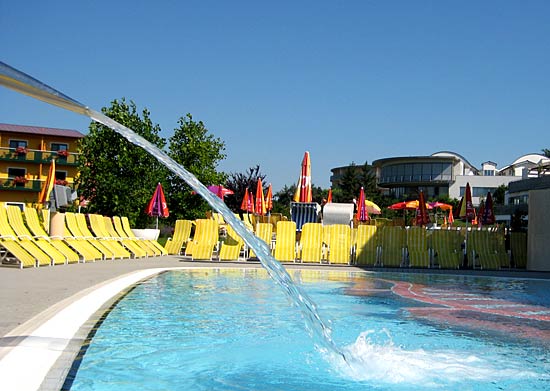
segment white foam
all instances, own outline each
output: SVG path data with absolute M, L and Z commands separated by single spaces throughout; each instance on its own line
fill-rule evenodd
M 515 379 L 535 377 L 541 378 L 541 374 L 526 370 L 518 363 L 503 362 L 495 363 L 471 354 L 449 351 L 426 351 L 422 349 L 412 350 L 406 350 L 393 344 L 391 337 L 385 329 L 379 332 L 369 331 L 362 332 L 354 343 L 343 348 L 346 358 L 346 362 L 337 356 L 324 352 L 325 357 L 333 367 L 344 377 L 359 381 L 369 381 L 394 384 L 404 383 L 409 384 L 420 384 L 424 386 L 435 386 L 444 383 L 455 383 L 467 381 L 501 381 L 507 379 Z

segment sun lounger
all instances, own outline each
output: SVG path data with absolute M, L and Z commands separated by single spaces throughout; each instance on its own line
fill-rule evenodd
M 512 260 L 514 267 L 519 268 L 525 268 L 527 264 L 527 233 L 523 232 L 510 232 L 510 247 Z
M 323 252 L 323 227 L 321 223 L 306 223 L 302 226 L 302 230 L 298 247 L 298 257 L 301 262 L 307 263 L 311 262 L 316 263 L 321 263 Z
M 63 237 L 49 236 L 46 232 L 39 218 L 38 211 L 33 208 L 26 208 L 25 213 L 25 218 L 28 228 L 35 237 L 49 238 L 56 247 L 61 250 L 67 246 L 68 246 L 80 255 L 81 259 L 86 262 L 104 259 L 103 255 L 84 239 L 80 240 L 70 236 L 68 232 Z
M 218 225 L 216 221 L 211 219 L 197 219 L 195 233 L 192 240 L 189 243 L 187 247 L 186 254 L 191 256 L 192 260 L 211 260 L 213 255 L 214 249 L 218 246 L 219 230 Z
M 256 226 L 255 234 L 258 238 L 262 240 L 267 244 L 269 248 L 272 248 L 272 242 L 273 228 L 272 224 L 268 223 L 258 223 Z M 250 249 L 250 251 L 249 256 L 252 258 L 256 258 L 256 255 L 252 249 Z
M 403 265 L 406 240 L 405 231 L 402 227 L 396 226 L 384 225 L 378 228 L 381 233 L 381 253 L 380 257 L 382 266 L 387 267 L 399 267 Z
M 159 245 L 157 241 L 137 238 L 131 230 L 127 233 L 122 223 L 122 219 L 118 216 L 113 216 L 112 221 L 114 228 L 120 237 L 134 241 L 138 245 L 145 251 L 147 252 L 148 256 L 158 256 L 163 255 L 162 251 L 155 244 L 155 243 Z
M 16 206 L 9 206 L 6 207 L 9 224 L 18 237 L 31 240 L 44 252 L 52 259 L 53 264 L 57 265 L 71 263 L 78 263 L 80 258 L 78 254 L 73 251 L 65 245 L 58 246 L 49 239 L 49 238 L 33 236 L 25 224 L 20 208 Z
M 274 255 L 275 259 L 282 262 L 286 262 L 295 261 L 296 257 L 296 223 L 292 221 L 279 221 L 277 224 L 277 231 L 275 243 L 275 248 Z
M 192 226 L 192 221 L 188 220 L 178 219 L 175 223 L 174 233 L 172 237 L 168 239 L 165 245 L 165 248 L 168 254 L 173 255 L 179 255 L 190 239 Z
M 133 232 L 130 226 L 128 218 L 125 216 L 123 216 L 119 218 L 123 229 L 127 236 L 128 237 L 132 239 L 137 238 Z M 155 240 L 150 240 L 144 239 L 145 242 L 152 246 L 161 254 L 158 255 L 167 255 L 166 249 Z M 115 222 L 114 218 L 113 221 Z
M 507 262 L 507 255 L 504 250 L 504 244 L 499 245 L 496 233 L 486 230 L 472 230 L 469 234 L 467 246 L 469 254 L 472 256 L 470 263 L 475 267 L 479 267 L 483 269 L 499 269 L 501 265 Z
M 428 231 L 422 227 L 410 227 L 406 229 L 406 241 L 408 258 L 410 267 L 421 267 L 426 268 L 430 267 L 430 253 L 428 243 Z
M 351 227 L 347 224 L 334 224 L 329 226 L 330 234 L 327 245 L 327 258 L 329 263 L 336 264 L 350 264 L 351 260 Z
M 226 225 L 226 236 L 220 247 L 219 258 L 220 261 L 233 261 L 238 260 L 241 254 L 241 250 L 243 249 L 244 243 L 243 239 L 238 235 L 230 225 Z
M 0 206 L 0 237 L 5 241 L 11 240 L 17 243 L 17 244 L 34 258 L 36 266 L 42 266 L 51 265 L 52 261 L 51 257 L 45 253 L 36 245 L 32 239 L 28 238 L 19 238 L 9 224 L 7 216 L 7 211 L 4 206 Z M 11 249 L 7 249 L 22 262 L 29 264 L 29 260 L 25 257 L 23 252 L 19 252 L 19 256 L 13 252 L 18 250 L 15 245 L 11 245 Z M 5 248 L 11 244 L 5 243 Z M 23 258 L 19 258 L 20 255 Z
M 98 236 L 93 234 L 88 227 L 88 223 L 85 215 L 81 213 L 75 213 L 74 215 L 80 230 L 84 235 L 86 237 L 90 236 L 93 237 L 110 251 L 113 253 L 114 258 L 118 258 L 122 259 L 127 258 L 131 258 L 132 254 L 122 245 L 117 241 L 107 236 L 107 237 Z
M 130 253 L 133 258 L 140 258 L 147 257 L 148 253 L 134 242 L 130 240 L 121 238 L 116 232 L 113 227 L 110 218 L 97 214 L 88 214 L 91 229 L 96 237 L 106 240 L 112 241 L 125 250 Z
M 462 238 L 460 234 L 455 230 L 437 229 L 432 231 L 431 240 L 431 244 L 433 260 L 433 265 L 442 268 L 456 269 L 460 267 L 463 259 L 463 252 L 461 248 Z
M 373 225 L 359 225 L 357 228 L 357 232 L 355 248 L 355 261 L 357 265 L 375 266 L 378 262 L 379 254 L 379 242 L 377 227 Z

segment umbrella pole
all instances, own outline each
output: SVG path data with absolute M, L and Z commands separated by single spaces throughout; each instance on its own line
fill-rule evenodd
M 468 268 L 468 244 L 467 246 L 468 240 L 468 217 L 466 217 L 466 228 L 464 245 L 463 264 L 463 268 L 466 269 Z
M 154 228 L 158 230 L 158 216 L 156 216 L 156 228 Z

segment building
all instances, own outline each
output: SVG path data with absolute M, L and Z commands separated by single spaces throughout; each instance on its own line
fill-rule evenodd
M 443 151 L 427 156 L 392 157 L 376 160 L 372 164 L 375 170 L 378 186 L 385 189 L 387 193 L 398 199 L 415 198 L 419 190 L 423 190 L 428 198 L 446 197 L 459 199 L 464 195 L 466 184 L 470 184 L 474 206 L 479 205 L 480 201 L 486 197 L 488 191 L 494 192 L 499 186 L 507 186 L 511 182 L 532 176 L 533 170 L 539 169 L 550 163 L 550 159 L 542 155 L 534 154 L 529 154 L 522 156 L 509 165 L 499 170 L 496 163 L 489 161 L 482 163 L 481 169 L 476 168 L 462 156 L 456 153 L 448 151 Z
M 56 183 L 72 187 L 77 174 L 78 146 L 79 140 L 85 136 L 81 133 L 74 130 L 18 125 L 0 123 L 0 202 L 9 202 L 31 204 L 36 202 L 40 191 L 46 179 L 52 159 L 56 159 Z

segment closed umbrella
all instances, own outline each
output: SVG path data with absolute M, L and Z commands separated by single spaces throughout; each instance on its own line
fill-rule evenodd
M 418 226 L 422 226 L 426 225 L 430 223 L 430 219 L 428 215 L 427 210 L 426 204 L 423 191 L 420 191 L 418 204 L 419 204 L 418 208 L 416 210 L 416 225 Z
M 473 206 L 470 186 L 468 181 L 465 189 L 465 193 L 461 201 L 460 208 L 458 216 L 466 219 L 466 225 L 464 247 L 464 254 L 463 267 L 468 267 L 468 260 L 467 256 L 468 252 L 468 222 L 472 222 L 475 217 L 475 210 Z
M 312 202 L 311 172 L 311 167 L 310 156 L 308 151 L 306 151 L 303 158 L 301 168 L 301 174 L 298 182 L 296 191 L 293 200 L 296 202 Z
M 272 210 L 273 206 L 273 202 L 272 187 L 271 182 L 268 187 L 267 192 L 265 199 L 265 207 L 268 212 Z
M 266 211 L 265 200 L 263 192 L 263 187 L 262 183 L 261 178 L 258 178 L 257 185 L 256 193 L 256 197 L 255 210 L 258 215 L 265 215 Z
M 362 186 L 360 192 L 356 216 L 357 221 L 365 221 L 369 220 L 369 218 L 367 210 L 365 203 L 365 198 L 364 189 Z
M 494 214 L 493 199 L 490 190 L 487 194 L 486 202 L 485 203 L 485 207 L 482 216 L 481 215 L 482 223 L 485 225 L 490 225 L 495 224 L 496 219 Z
M 145 211 L 150 216 L 156 216 L 156 229 L 158 229 L 158 218 L 160 217 L 165 218 L 169 216 L 169 212 L 165 198 L 165 197 L 161 183 L 158 183 L 154 193 Z
M 332 203 L 332 188 L 330 188 L 328 192 L 327 199 L 326 203 Z
M 39 194 L 38 199 L 38 204 L 44 204 L 49 201 L 51 192 L 52 192 L 55 182 L 55 159 L 52 159 L 46 180 Z

